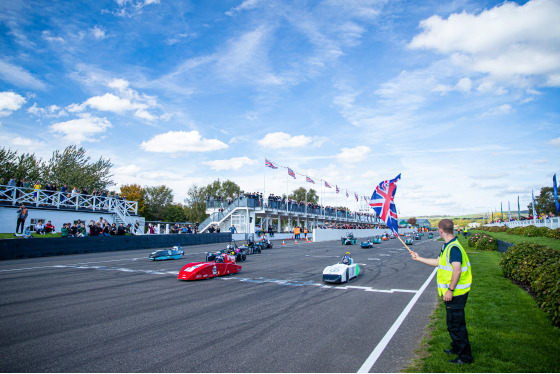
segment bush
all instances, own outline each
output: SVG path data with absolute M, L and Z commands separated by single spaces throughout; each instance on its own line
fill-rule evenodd
M 547 233 L 547 235 L 549 238 L 560 239 L 560 228 L 556 228 L 558 229 L 550 230 Z
M 536 227 L 532 225 L 525 227 L 525 235 L 531 237 L 547 236 L 548 231 L 549 231 L 548 227 Z
M 523 236 L 525 235 L 525 231 L 526 227 L 524 226 L 520 227 L 517 227 L 508 229 L 506 232 L 509 234 Z
M 504 276 L 518 282 L 529 286 L 535 294 L 537 298 L 537 303 L 545 312 L 549 314 L 556 325 L 560 326 L 560 252 L 549 247 L 533 243 L 523 242 L 510 247 L 502 256 L 500 263 Z
M 487 235 L 482 235 L 484 236 L 480 237 L 476 243 L 476 250 L 493 251 L 497 251 L 498 247 L 497 244 L 497 240 L 491 236 Z
M 548 259 L 552 257 L 559 256 L 560 252 L 557 251 L 549 247 L 533 243 L 523 242 L 510 247 L 504 254 L 501 259 L 500 266 L 501 266 L 505 276 L 519 282 L 529 285 L 534 280 L 533 278 L 539 275 L 536 268 L 544 263 Z
M 536 293 L 538 306 L 551 316 L 554 324 L 560 326 L 560 256 L 555 258 L 551 258 L 538 268 L 540 273 L 531 285 L 531 289 Z
M 471 235 L 470 234 L 468 241 L 468 246 L 471 247 L 476 247 L 476 244 L 479 239 L 483 236 L 483 234 L 475 233 Z

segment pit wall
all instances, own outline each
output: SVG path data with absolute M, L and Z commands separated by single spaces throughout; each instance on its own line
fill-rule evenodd
M 146 259 L 152 250 L 162 248 L 169 248 L 178 244 L 182 246 L 201 245 L 215 243 L 225 243 L 231 240 L 231 233 L 212 234 L 178 234 L 109 236 L 81 237 L 68 237 L 17 239 L 6 239 L 0 240 L 0 260 L 5 260 L 21 258 L 51 256 L 84 253 L 146 249 Z
M 314 229 L 313 234 L 313 241 L 316 242 L 339 240 L 347 235 L 347 233 L 352 233 L 355 238 L 364 240 L 386 233 L 390 233 L 390 230 L 384 229 L 318 229 Z M 403 233 L 405 234 L 414 232 L 414 229 L 399 229 L 399 233 Z

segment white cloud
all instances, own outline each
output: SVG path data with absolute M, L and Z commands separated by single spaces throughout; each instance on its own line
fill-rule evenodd
M 12 84 L 18 87 L 22 87 L 35 89 L 43 91 L 46 90 L 46 84 L 40 80 L 36 78 L 30 73 L 24 69 L 20 67 L 1 60 L 0 61 L 0 76 L 3 80 Z
M 482 114 L 483 118 L 485 116 L 497 115 L 510 114 L 513 110 L 512 106 L 509 104 L 503 104 L 496 108 L 493 108 L 489 110 Z
M 170 131 L 166 133 L 157 135 L 148 140 L 141 143 L 140 147 L 146 151 L 150 152 L 167 153 L 192 152 L 208 152 L 228 148 L 228 145 L 216 139 L 206 139 L 202 138 L 198 131 L 192 131 L 188 132 L 182 131 Z
M 548 144 L 550 144 L 556 146 L 560 146 L 560 137 L 558 138 L 556 138 L 549 141 Z
M 96 25 L 90 30 L 95 39 L 101 40 L 107 38 L 105 30 L 100 26 Z
M 56 123 L 50 126 L 49 127 L 49 131 L 60 134 L 69 142 L 77 144 L 84 142 L 95 142 L 104 137 L 104 134 L 107 129 L 112 127 L 111 123 L 106 119 L 93 116 L 89 114 L 82 114 L 80 118 L 63 122 Z
M 366 160 L 371 150 L 368 146 L 358 146 L 353 148 L 342 148 L 341 153 L 337 154 L 337 158 L 340 162 L 345 164 L 354 163 L 358 163 Z
M 526 84 L 521 77 L 528 76 L 539 76 L 541 84 L 560 86 L 560 82 L 556 79 L 560 73 L 560 45 L 558 41 L 560 37 L 560 2 L 553 0 L 532 0 L 521 6 L 513 2 L 506 2 L 489 10 L 485 10 L 477 15 L 464 12 L 452 14 L 445 20 L 436 15 L 420 22 L 423 32 L 415 36 L 409 45 L 412 48 L 433 49 L 443 54 L 454 55 L 455 61 L 461 61 L 475 72 L 486 73 L 502 82 L 515 81 Z
M 213 170 L 219 171 L 224 170 L 238 170 L 242 168 L 247 165 L 257 165 L 258 161 L 244 156 L 242 157 L 238 157 L 227 160 L 221 160 L 207 161 L 202 163 L 209 166 Z
M 258 141 L 259 144 L 264 147 L 276 148 L 293 148 L 304 147 L 312 142 L 311 138 L 303 135 L 293 136 L 283 132 L 268 133 L 264 138 Z
M 0 92 L 0 116 L 6 116 L 10 115 L 14 111 L 20 109 L 26 101 L 26 99 L 20 95 L 9 91 Z
M 34 103 L 32 107 L 28 108 L 27 111 L 32 114 L 37 116 L 52 117 L 61 117 L 66 116 L 69 114 L 63 109 L 56 105 L 51 105 L 47 107 L 43 108 L 38 107 L 36 103 Z

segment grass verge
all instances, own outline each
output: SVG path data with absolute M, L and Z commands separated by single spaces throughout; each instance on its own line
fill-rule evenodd
M 504 373 L 521 372 L 560 372 L 560 329 L 553 326 L 550 317 L 538 308 L 534 299 L 526 292 L 503 276 L 499 263 L 501 255 L 499 252 L 479 252 L 470 250 L 464 239 L 460 239 L 469 256 L 473 273 L 473 287 L 470 293 L 465 312 L 474 362 L 469 365 L 454 365 L 447 361 L 457 356 L 443 354 L 443 349 L 450 349 L 450 339 L 447 331 L 444 301 L 439 302 L 430 320 L 427 334 L 422 343 L 413 362 L 404 372 L 500 372 Z
M 511 243 L 516 244 L 523 242 L 529 242 L 547 246 L 560 251 L 560 240 L 552 238 L 544 237 L 529 237 L 510 234 L 503 232 L 490 232 L 479 230 L 472 230 L 471 232 L 475 232 L 481 234 L 483 233 L 491 236 L 499 240 Z

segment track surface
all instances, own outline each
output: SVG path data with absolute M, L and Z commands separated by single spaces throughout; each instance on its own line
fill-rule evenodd
M 404 246 L 396 239 L 380 243 L 371 249 L 363 249 L 358 245 L 342 246 L 339 241 L 316 243 L 275 243 L 273 248 L 248 257 L 241 272 L 230 276 L 194 282 L 178 281 L 176 276 L 180 268 L 188 262 L 204 260 L 204 252 L 224 248 L 221 244 L 185 247 L 185 256 L 180 260 L 153 262 L 148 260 L 149 250 L 128 251 L 6 261 L 0 262 L 0 320 L 0 371 L 5 372 L 357 372 L 435 268 L 413 261 Z M 433 279 L 373 366 L 370 372 L 397 372 L 407 364 L 422 336 L 436 302 L 436 287 Z M 322 282 L 322 269 L 339 261 L 347 250 L 360 265 L 360 276 L 347 284 L 328 286 Z M 437 257 L 442 244 L 425 238 L 410 247 L 424 257 Z

